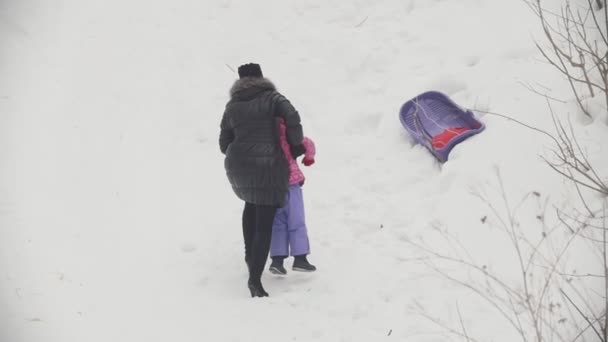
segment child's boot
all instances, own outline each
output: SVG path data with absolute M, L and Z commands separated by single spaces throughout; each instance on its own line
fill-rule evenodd
M 288 273 L 287 272 L 283 265 L 283 262 L 286 257 L 287 256 L 276 256 L 272 257 L 272 262 L 269 268 L 269 271 L 274 274 L 279 275 L 285 275 Z
M 316 271 L 316 267 L 308 262 L 307 257 L 306 255 L 301 255 L 297 256 L 294 256 L 294 261 L 292 269 L 295 271 L 306 272 L 312 272 Z

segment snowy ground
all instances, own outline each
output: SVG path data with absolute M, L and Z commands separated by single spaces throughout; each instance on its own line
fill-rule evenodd
M 471 194 L 471 188 L 492 188 L 497 167 L 514 201 L 534 190 L 558 203 L 569 199 L 568 189 L 538 158 L 550 143 L 541 135 L 494 116 L 480 114 L 488 129 L 452 151 L 450 161 L 441 167 L 423 148 L 411 145 L 396 116 L 401 103 L 421 92 L 432 89 L 444 91 L 463 106 L 504 113 L 543 129 L 552 129 L 544 99 L 522 87 L 521 81 L 551 86 L 551 96 L 569 98 L 567 85 L 540 57 L 532 42 L 539 35 L 535 17 L 522 2 L 498 0 L 284 1 L 211 0 L 205 1 L 19 1 L 0 2 L 0 342 L 153 341 L 372 341 L 387 339 L 422 342 L 446 341 L 445 333 L 416 313 L 415 302 L 451 323 L 457 301 L 472 331 L 496 341 L 513 341 L 511 333 L 473 296 L 408 260 L 416 256 L 403 239 L 430 234 L 432 226 L 445 226 L 488 263 L 511 263 L 508 248 L 491 239 L 480 219 L 489 213 Z M 301 112 L 305 133 L 317 142 L 317 164 L 305 170 L 308 180 L 304 189 L 316 274 L 265 275 L 264 284 L 272 297 L 261 301 L 248 298 L 240 228 L 241 204 L 229 189 L 217 143 L 220 117 L 238 64 L 255 61 Z M 595 156 L 608 149 L 608 139 L 596 139 L 604 124 L 583 125 L 574 123 Z M 563 105 L 557 109 L 573 113 L 573 106 Z

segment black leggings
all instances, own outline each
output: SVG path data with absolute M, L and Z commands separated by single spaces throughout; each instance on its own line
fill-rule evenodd
M 249 267 L 249 280 L 255 283 L 260 283 L 262 274 L 268 257 L 270 247 L 273 223 L 277 208 L 276 206 L 258 205 L 246 202 L 243 213 L 243 234 L 245 246 L 245 259 Z

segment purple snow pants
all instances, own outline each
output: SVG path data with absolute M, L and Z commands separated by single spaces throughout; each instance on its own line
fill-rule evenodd
M 284 207 L 278 209 L 275 216 L 272 230 L 271 249 L 270 253 L 271 257 L 276 256 L 287 256 L 306 255 L 310 253 L 310 249 L 305 220 L 303 197 L 301 186 L 297 184 L 295 185 L 290 185 L 286 201 Z

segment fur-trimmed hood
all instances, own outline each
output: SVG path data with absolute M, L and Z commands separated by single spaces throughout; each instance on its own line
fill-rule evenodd
M 230 97 L 234 99 L 235 98 L 244 99 L 253 97 L 259 93 L 265 91 L 276 91 L 276 88 L 272 82 L 266 78 L 254 77 L 245 77 L 235 81 L 233 85 L 230 90 Z

